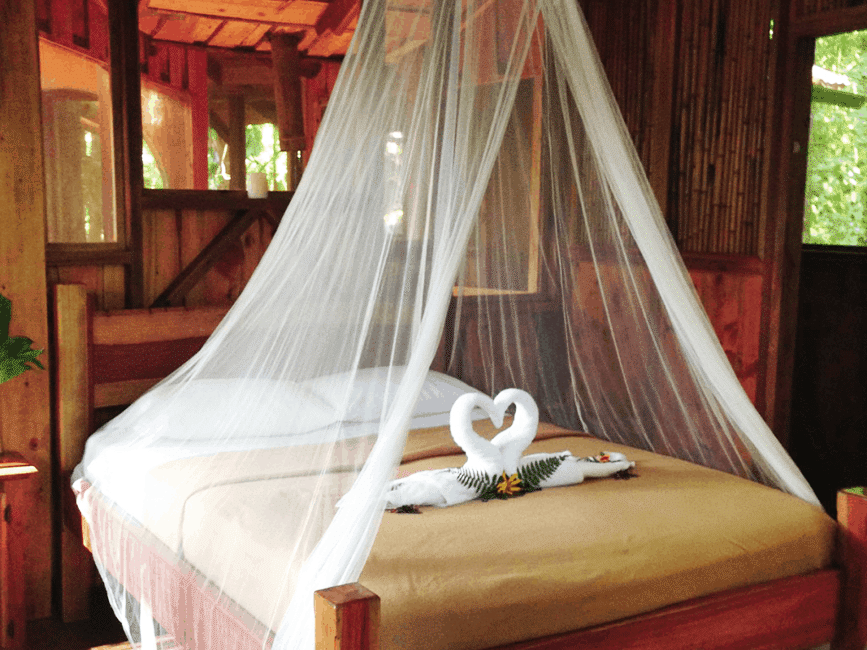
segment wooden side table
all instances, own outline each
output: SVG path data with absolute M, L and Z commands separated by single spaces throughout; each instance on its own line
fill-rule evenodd
M 26 480 L 38 471 L 36 467 L 26 461 L 22 455 L 13 452 L 0 454 L 0 650 L 23 650 L 25 643 L 24 571 L 24 550 L 21 542 L 26 511 L 24 504 L 24 491 Z

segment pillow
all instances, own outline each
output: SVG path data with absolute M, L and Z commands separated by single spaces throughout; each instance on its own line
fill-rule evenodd
M 239 437 L 265 437 L 304 433 L 323 428 L 337 422 L 337 413 L 334 407 L 310 391 L 292 382 L 264 379 L 195 379 L 183 384 L 163 384 L 145 394 L 131 408 L 137 413 L 150 412 L 144 421 L 148 431 L 164 437 L 183 440 L 210 440 L 222 437 L 228 425 Z
M 389 378 L 389 367 L 378 367 L 357 370 L 351 393 L 347 398 L 352 372 L 347 372 L 324 376 L 302 382 L 302 386 L 319 396 L 322 400 L 331 404 L 342 413 L 341 419 L 350 422 L 374 422 L 380 419 L 383 401 L 388 393 L 390 400 L 396 393 L 406 367 L 392 367 Z M 448 415 L 455 400 L 464 393 L 479 391 L 460 380 L 436 371 L 429 371 L 413 411 L 412 427 L 431 426 L 448 423 Z M 340 408 L 346 402 L 345 410 Z

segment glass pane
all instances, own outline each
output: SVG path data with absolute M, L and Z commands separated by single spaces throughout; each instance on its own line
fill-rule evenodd
M 813 72 L 810 139 L 809 143 L 803 243 L 850 246 L 867 246 L 867 113 L 867 35 L 867 31 L 857 31 L 817 39 Z
M 114 169 L 110 77 L 107 65 L 40 39 L 40 62 L 43 99 L 43 133 L 45 157 L 47 242 L 52 243 L 114 242 L 118 241 L 114 191 Z
M 155 189 L 194 189 L 193 164 L 192 112 L 190 100 L 187 93 L 159 86 L 143 78 L 141 94 L 142 100 L 142 114 L 144 187 Z
M 207 84 L 162 83 L 147 74 L 142 76 L 142 110 L 144 187 L 154 189 L 245 189 L 249 173 L 263 173 L 269 190 L 287 190 L 290 171 L 288 154 L 280 150 L 270 55 L 212 49 L 179 56 L 177 48 L 167 55 L 175 58 L 175 67 L 194 65 L 194 54 L 207 57 L 202 64 L 208 71 Z M 233 154 L 231 142 L 241 142 L 244 149 L 238 159 Z M 190 68 L 178 78 L 192 80 L 197 74 Z M 158 51 L 164 45 L 154 44 Z

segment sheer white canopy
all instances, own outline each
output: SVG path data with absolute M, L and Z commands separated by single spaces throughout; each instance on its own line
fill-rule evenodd
M 769 484 L 816 504 L 812 490 L 752 406 L 736 378 L 706 318 L 635 154 L 576 3 L 570 0 L 366 0 L 301 183 L 263 260 L 224 321 L 194 358 L 90 439 L 79 473 L 131 520 L 147 525 L 180 516 L 175 558 L 185 560 L 186 523 L 199 516 L 198 530 L 207 529 L 208 514 L 196 512 L 196 493 L 290 477 L 291 489 L 274 490 L 270 539 L 278 541 L 286 564 L 265 625 L 276 632 L 273 648 L 312 647 L 312 590 L 358 579 L 382 518 L 385 491 L 400 460 L 409 429 L 447 423 L 450 399 L 469 387 L 428 371 L 433 367 L 489 395 L 514 385 L 533 394 L 544 418 L 609 440 L 678 457 Z M 124 576 L 104 575 L 115 610 L 136 642 L 150 639 L 150 606 L 162 595 L 145 591 L 139 603 L 128 599 L 121 584 L 151 568 L 118 546 L 93 548 L 100 566 L 110 554 Z M 231 597 L 230 582 L 257 584 L 255 557 L 244 567 L 219 562 L 227 544 L 220 544 L 196 561 L 223 567 L 221 574 L 207 576 Z M 160 467 L 187 461 L 186 492 L 160 482 Z M 263 448 L 283 460 L 275 467 L 262 463 Z

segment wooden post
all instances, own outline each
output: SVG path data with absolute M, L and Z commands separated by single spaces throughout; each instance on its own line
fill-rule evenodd
M 141 92 L 139 56 L 138 2 L 109 2 L 108 6 L 115 161 L 117 218 L 125 222 L 127 248 L 132 254 L 127 281 L 127 308 L 143 307 L 144 301 L 143 227 L 142 223 L 141 204 L 143 186 Z
M 358 583 L 352 583 L 315 592 L 315 600 L 316 650 L 376 650 L 379 646 L 379 626 L 380 600 L 378 596 Z
M 843 489 L 837 493 L 837 505 L 839 529 L 839 560 L 843 568 L 843 576 L 837 626 L 837 633 L 831 648 L 835 650 L 863 650 L 867 644 L 867 496 Z
M 306 144 L 303 119 L 303 108 L 301 92 L 301 61 L 298 46 L 302 39 L 304 33 L 292 34 L 283 33 L 274 35 L 271 39 L 275 89 L 275 99 L 281 150 L 290 152 L 290 158 L 295 151 L 304 151 Z
M 0 0 L 0 148 L 0 254 L 0 292 L 13 302 L 10 334 L 27 336 L 35 341 L 35 349 L 48 348 L 47 294 L 45 248 L 45 197 L 40 90 L 35 1 Z M 27 550 L 27 562 L 24 567 L 26 618 L 44 618 L 51 614 L 51 600 L 53 531 L 51 473 L 49 372 L 32 370 L 0 387 L 0 436 L 6 450 L 24 454 L 28 462 L 40 470 L 37 476 L 20 487 L 28 503 L 28 516 L 21 540 Z M 52 363 L 47 354 L 40 358 L 47 367 Z
M 235 95 L 230 97 L 228 101 L 229 109 L 229 143 L 229 161 L 230 189 L 239 190 L 246 190 L 246 184 L 245 108 L 243 95 Z
M 207 67 L 207 51 L 203 48 L 187 48 L 187 60 L 189 79 L 189 91 L 191 99 L 193 154 L 193 190 L 208 190 L 208 145 L 209 111 Z
M 82 547 L 78 513 L 69 482 L 74 467 L 82 458 L 86 439 L 93 429 L 91 418 L 93 400 L 92 383 L 87 376 L 89 367 L 88 299 L 84 285 L 54 285 L 54 348 L 56 356 L 53 372 L 55 390 L 56 446 L 59 467 L 60 487 L 60 551 L 61 611 L 64 622 L 84 620 L 90 617 L 89 603 L 95 568 L 90 554 Z

